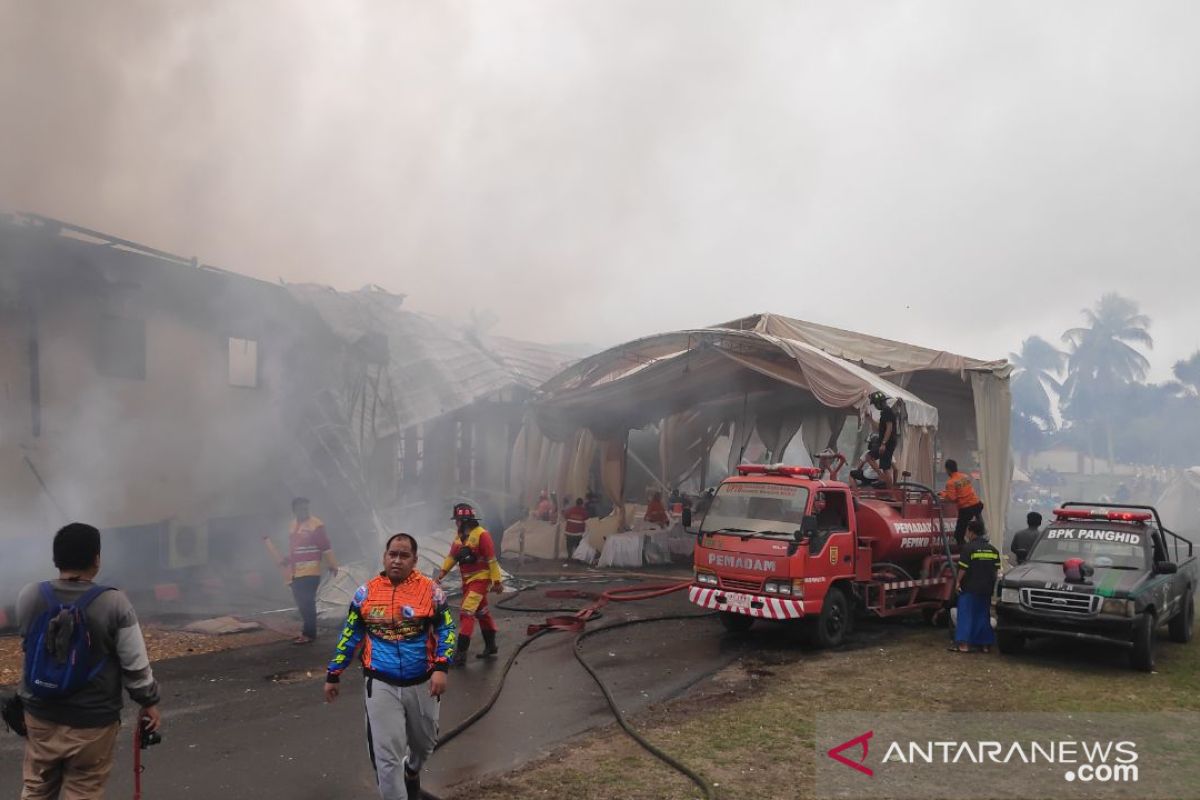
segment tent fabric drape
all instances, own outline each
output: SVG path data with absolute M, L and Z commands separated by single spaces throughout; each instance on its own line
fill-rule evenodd
M 741 463 L 755 429 L 756 417 L 752 411 L 747 411 L 734 422 L 731 431 L 731 445 L 727 460 L 727 471 L 732 475 L 737 465 Z
M 757 331 L 779 337 L 804 342 L 836 357 L 863 364 L 869 367 L 898 373 L 928 370 L 959 372 L 967 370 L 1002 371 L 1009 367 L 1005 361 L 984 361 L 946 352 L 791 318 L 775 314 L 762 313 L 725 323 L 714 327 Z
M 600 439 L 615 440 L 626 430 L 662 422 L 665 435 L 659 442 L 664 484 L 684 468 L 676 462 L 682 449 L 678 415 L 705 407 L 716 420 L 731 426 L 727 466 L 732 472 L 748 447 L 760 442 L 774 453 L 785 451 L 791 425 L 779 407 L 801 393 L 842 417 L 871 413 L 867 397 L 876 390 L 902 402 L 902 442 L 897 464 L 925 484 L 936 479 L 932 462 L 941 409 L 955 420 L 953 455 L 964 458 L 962 432 L 974 429 L 984 476 L 985 520 L 991 529 L 1003 528 L 1007 505 L 1009 446 L 1010 366 L 1004 360 L 987 361 L 770 314 L 757 314 L 708 328 L 667 332 L 628 342 L 577 362 L 543 384 L 535 410 L 548 432 L 588 426 Z M 812 453 L 830 444 L 834 426 L 820 416 L 799 412 L 803 419 L 800 436 Z M 937 406 L 925 398 L 928 391 L 937 397 Z
M 992 535 L 1001 536 L 1005 528 L 1012 469 L 1010 448 L 1011 391 L 1007 380 L 990 373 L 974 372 L 970 374 L 977 429 L 985 524 Z
M 757 423 L 757 431 L 759 438 L 770 453 L 772 461 L 780 461 L 788 445 L 801 428 L 801 415 L 791 411 L 774 411 L 759 416 Z
M 626 437 L 616 440 L 603 440 L 599 443 L 601 463 L 600 475 L 602 487 L 607 497 L 612 503 L 617 519 L 618 530 L 623 529 L 626 523 L 623 497 L 626 468 Z
M 906 471 L 910 472 L 914 481 L 933 488 L 936 478 L 934 460 L 934 434 L 930 429 L 913 427 L 908 429 L 901 441 L 901 449 L 897 462 L 901 472 Z

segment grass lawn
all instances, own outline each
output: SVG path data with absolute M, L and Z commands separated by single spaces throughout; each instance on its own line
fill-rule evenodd
M 1034 642 L 1022 656 L 947 653 L 947 633 L 912 621 L 864 622 L 844 649 L 820 652 L 800 643 L 791 631 L 775 624 L 756 627 L 749 635 L 752 654 L 694 689 L 686 697 L 652 708 L 632 720 L 645 736 L 717 785 L 718 796 L 732 800 L 776 800 L 812 796 L 814 731 L 817 714 L 856 711 L 1088 711 L 1093 712 L 1200 711 L 1200 642 L 1178 646 L 1159 633 L 1157 673 L 1147 674 L 1128 669 L 1123 650 L 1056 642 Z M 520 771 L 479 784 L 461 787 L 455 796 L 480 800 L 512 800 L 535 797 L 569 797 L 575 800 L 698 798 L 696 787 L 643 751 L 614 725 L 571 741 Z M 956 704 L 965 683 L 987 687 L 974 709 L 963 709 Z

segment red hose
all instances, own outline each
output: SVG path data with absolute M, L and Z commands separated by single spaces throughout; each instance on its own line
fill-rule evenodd
M 133 800 L 141 800 L 141 776 L 143 769 L 141 764 L 140 727 L 141 720 L 138 719 L 134 727 L 133 736 L 133 755 L 134 789 Z
M 686 589 L 691 585 L 691 580 L 679 583 L 643 585 L 610 589 L 598 595 L 594 593 L 575 589 L 548 590 L 545 594 L 549 598 L 593 600 L 590 604 L 574 614 L 550 617 L 543 623 L 528 626 L 526 634 L 531 636 L 546 630 L 559 630 L 571 632 L 582 631 L 588 620 L 595 616 L 598 611 L 609 602 L 631 602 L 652 599 Z

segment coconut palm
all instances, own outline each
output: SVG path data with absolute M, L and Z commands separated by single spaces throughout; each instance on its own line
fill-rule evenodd
M 1173 367 L 1173 373 L 1179 382 L 1189 387 L 1195 394 L 1200 394 L 1200 351 L 1196 351 L 1188 359 L 1177 361 Z
M 1135 344 L 1151 349 L 1154 341 L 1148 331 L 1150 319 L 1140 312 L 1136 302 L 1114 293 L 1109 293 L 1102 296 L 1094 308 L 1082 310 L 1088 325 L 1070 329 L 1063 334 L 1063 339 L 1069 346 L 1067 369 L 1068 375 L 1064 386 L 1072 416 L 1090 426 L 1101 424 L 1106 434 L 1110 471 L 1114 462 L 1112 426 L 1115 396 L 1124 385 L 1145 380 L 1150 364 L 1146 357 L 1136 349 Z
M 1012 393 L 1014 410 L 1024 416 L 1037 421 L 1044 430 L 1053 430 L 1056 426 L 1050 389 L 1056 394 L 1061 394 L 1063 387 L 1058 377 L 1067 361 L 1067 355 L 1056 348 L 1040 336 L 1029 336 L 1021 345 L 1020 353 L 1009 353 L 1009 360 L 1014 368 L 1010 383 Z

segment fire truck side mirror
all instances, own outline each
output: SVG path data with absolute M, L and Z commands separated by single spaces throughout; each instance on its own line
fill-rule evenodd
M 800 532 L 802 536 L 815 536 L 819 530 L 819 523 L 816 515 L 804 515 L 802 520 Z

